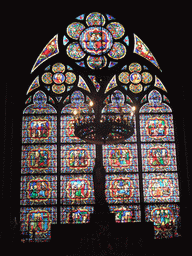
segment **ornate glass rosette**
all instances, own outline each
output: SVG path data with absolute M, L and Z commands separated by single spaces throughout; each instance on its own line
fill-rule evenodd
M 147 84 L 144 89 L 145 91 L 148 87 L 149 88 L 150 85 L 148 85 L 153 79 L 152 75 L 148 72 L 142 72 L 142 68 L 140 64 L 138 63 L 131 63 L 127 69 L 127 65 L 121 70 L 124 70 L 124 71 L 120 73 L 118 77 L 119 81 L 123 84 L 129 84 L 130 82 L 129 89 L 130 91 L 137 94 L 141 92 L 142 92 L 143 88 L 142 82 L 143 84 Z M 123 85 L 124 89 L 128 90 L 128 87 Z M 128 70 L 132 73 L 130 73 L 127 71 L 126 70 Z M 143 69 L 146 70 L 146 67 Z
M 87 65 L 92 69 L 101 69 L 106 66 L 108 61 L 108 56 L 112 59 L 117 60 L 124 58 L 126 54 L 126 48 L 123 43 L 119 42 L 115 42 L 123 37 L 125 33 L 125 29 L 121 24 L 117 22 L 113 22 L 107 17 L 110 23 L 106 24 L 107 22 L 105 16 L 98 12 L 94 12 L 89 14 L 86 18 L 82 15 L 81 22 L 85 19 L 85 23 L 78 22 L 74 22 L 70 24 L 67 28 L 67 33 L 70 38 L 77 41 L 69 44 L 66 50 L 68 56 L 73 59 L 78 61 L 83 59 L 87 54 Z M 85 67 L 85 61 L 76 62 L 80 67 Z M 116 65 L 109 62 L 109 67 Z M 65 35 L 65 41 L 68 40 Z M 108 25 L 105 28 L 104 25 Z
M 71 84 L 72 86 L 75 82 L 76 80 L 76 76 L 72 71 L 64 73 L 66 69 L 64 64 L 60 63 L 55 63 L 52 67 L 52 72 L 45 72 L 42 76 L 41 78 L 44 84 L 45 83 L 47 85 L 52 85 L 52 91 L 56 94 L 61 94 L 66 91 L 66 87 L 67 85 L 67 90 L 71 89 Z

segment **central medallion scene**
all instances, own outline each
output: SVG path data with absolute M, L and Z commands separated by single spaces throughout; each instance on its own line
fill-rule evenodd
M 109 52 L 112 47 L 113 43 L 113 39 L 111 33 L 106 29 L 102 27 L 89 27 L 81 33 L 80 38 L 80 44 L 83 49 L 84 50 L 88 53 L 92 54 L 93 55 L 101 55 L 106 53 Z

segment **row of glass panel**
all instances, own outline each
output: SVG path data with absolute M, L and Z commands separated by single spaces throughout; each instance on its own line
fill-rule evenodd
M 40 144 L 42 145 L 23 145 L 22 149 L 21 168 L 22 166 L 21 174 L 53 174 L 57 172 L 57 145 L 51 144 L 46 145 Z M 147 144 L 141 143 L 142 167 L 143 172 L 164 172 L 177 171 L 176 153 L 175 144 L 173 143 L 151 143 Z M 61 173 L 92 173 L 95 163 L 96 152 L 95 145 L 76 144 L 74 145 L 61 145 Z M 103 163 L 107 173 L 114 172 L 123 172 L 127 173 L 132 172 L 138 172 L 138 152 L 137 143 L 131 144 L 108 145 L 103 146 Z
M 22 143 L 57 143 L 57 120 L 56 116 L 49 115 L 47 116 L 44 115 L 40 116 L 30 115 L 32 116 L 23 116 L 22 137 Z M 141 142 L 159 142 L 174 141 L 174 131 L 173 118 L 172 114 L 147 114 L 143 115 L 140 115 L 140 126 Z M 75 120 L 73 114 L 68 116 L 61 116 L 61 129 L 60 134 L 62 143 L 78 143 L 83 141 L 78 138 L 74 136 L 74 124 Z M 136 131 L 136 123 L 135 125 L 135 131 L 133 136 L 125 142 L 137 142 Z
M 21 207 L 20 212 L 21 234 L 23 235 L 22 242 L 30 242 L 35 240 L 37 242 L 49 242 L 51 239 L 51 224 L 58 224 L 57 215 L 57 207 Z M 179 205 L 175 204 L 161 204 L 159 205 L 146 205 L 144 213 L 146 222 L 153 222 L 154 226 L 154 238 L 163 238 L 178 237 L 179 235 L 180 219 L 179 215 L 180 209 Z M 90 222 L 90 214 L 93 213 L 93 206 L 70 206 L 66 207 L 60 207 L 60 223 L 63 224 L 69 223 L 74 224 L 86 223 Z M 110 205 L 110 211 L 115 214 L 115 221 L 118 223 L 141 222 L 141 212 L 140 205 Z
M 20 195 L 21 205 L 44 205 L 57 204 L 57 176 L 53 175 L 47 175 L 33 176 L 21 176 L 21 184 Z M 142 177 L 143 179 L 143 188 L 144 202 L 179 202 L 179 190 L 178 177 L 177 173 L 143 173 Z M 139 174 L 112 174 L 110 175 L 106 175 L 105 192 L 107 202 L 111 204 L 116 203 L 140 203 Z M 84 174 L 85 175 L 60 175 L 60 204 L 94 204 L 94 193 L 93 176 Z

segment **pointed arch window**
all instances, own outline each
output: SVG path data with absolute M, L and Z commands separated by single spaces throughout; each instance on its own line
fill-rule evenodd
M 179 190 L 179 184 L 177 168 L 176 153 L 173 116 L 171 108 L 166 103 L 162 103 L 162 95 L 156 90 L 152 90 L 148 96 L 149 103 L 144 104 L 141 108 L 139 117 L 140 119 L 141 148 L 142 164 L 143 191 L 145 206 L 145 217 L 146 221 L 154 221 L 155 238 L 160 238 L 163 236 L 172 236 L 171 223 L 176 224 L 178 222 L 179 212 L 180 211 L 178 203 L 180 201 Z M 175 235 L 178 235 L 177 230 L 176 231 Z
M 23 242 L 35 240 L 39 242 L 47 242 L 51 240 L 51 224 L 62 224 L 71 223 L 75 224 L 88 223 L 96 202 L 94 176 L 94 169 L 98 156 L 102 157 L 102 162 L 105 172 L 105 198 L 111 213 L 115 213 L 115 221 L 120 223 L 133 222 L 153 222 L 155 229 L 155 238 L 168 238 L 173 237 L 173 224 L 175 237 L 179 235 L 178 228 L 180 208 L 179 182 L 177 164 L 177 146 L 175 142 L 174 120 L 168 97 L 167 90 L 161 81 L 160 67 L 150 50 L 137 35 L 128 35 L 125 27 L 111 16 L 94 12 L 89 14 L 80 15 L 66 29 L 66 34 L 58 34 L 50 40 L 38 57 L 31 71 L 31 84 L 27 90 L 26 106 L 23 112 L 22 125 L 21 180 L 20 195 L 20 221 Z M 88 104 L 91 100 L 101 109 L 101 116 L 108 112 L 118 114 L 121 108 L 125 118 L 135 106 L 134 125 L 134 135 L 120 144 L 105 145 L 97 147 L 93 144 L 88 144 L 74 135 L 75 110 L 87 120 L 95 115 L 95 109 Z M 128 43 L 133 40 L 134 49 L 130 48 Z M 133 63 L 126 57 L 130 54 L 133 58 Z
M 23 237 L 22 241 L 32 241 L 33 231 L 36 235 L 36 238 L 39 242 L 44 241 L 50 241 L 51 237 L 51 223 L 57 223 L 57 217 L 56 219 L 57 209 L 57 143 L 57 121 L 56 110 L 54 107 L 47 103 L 47 95 L 42 91 L 37 91 L 33 97 L 33 103 L 26 107 L 23 112 L 22 129 L 22 142 L 21 165 L 21 178 L 20 199 L 21 197 L 20 206 L 21 204 L 20 215 L 21 229 Z

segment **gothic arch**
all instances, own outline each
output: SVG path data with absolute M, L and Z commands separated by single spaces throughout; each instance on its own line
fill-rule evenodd
M 173 115 L 167 89 L 161 80 L 162 76 L 159 64 L 150 50 L 136 34 L 129 35 L 127 29 L 112 16 L 93 12 L 94 13 L 80 15 L 66 29 L 66 34 L 60 33 L 54 36 L 43 49 L 36 61 L 31 71 L 31 84 L 26 91 L 25 109 L 23 110 L 22 137 L 20 222 L 23 235 L 29 233 L 30 242 L 35 230 L 36 239 L 41 242 L 50 241 L 51 237 L 50 226 L 57 223 L 89 223 L 90 215 L 93 211 L 96 199 L 94 187 L 94 168 L 98 155 L 102 156 L 102 162 L 105 172 L 105 198 L 111 212 L 115 213 L 115 222 L 153 222 L 155 229 L 155 238 L 169 238 L 173 236 L 172 225 L 176 227 L 174 236 L 179 236 L 178 226 L 180 210 L 180 197 Z M 86 143 L 74 135 L 74 110 L 77 109 L 85 114 L 94 113 L 94 107 L 98 106 L 103 113 L 106 111 L 119 112 L 116 105 L 120 105 L 124 113 L 129 113 L 134 106 L 136 109 L 134 119 L 134 135 L 121 144 L 98 146 Z M 89 105 L 90 101 L 95 103 L 92 109 Z M 134 48 L 130 48 L 129 44 L 131 40 Z M 134 60 L 130 61 L 129 56 Z

